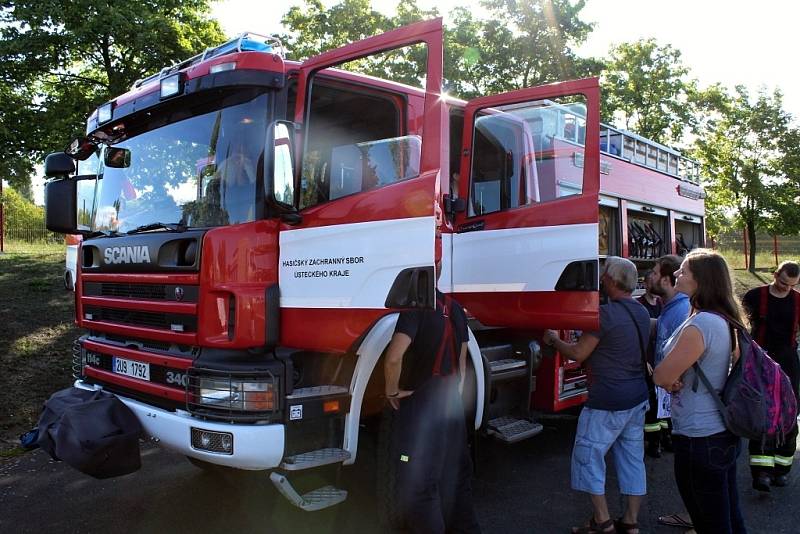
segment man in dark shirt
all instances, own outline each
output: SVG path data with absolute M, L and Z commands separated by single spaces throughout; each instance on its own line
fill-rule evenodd
M 466 314 L 457 302 L 437 290 L 436 308 L 408 310 L 400 313 L 393 337 L 387 349 L 384 366 L 386 396 L 396 412 L 392 461 L 397 462 L 397 480 L 396 491 L 402 513 L 411 532 L 429 533 L 458 532 L 481 532 L 472 506 L 470 481 L 472 469 L 466 438 L 466 431 L 461 394 L 466 368 L 468 334 Z M 437 277 L 442 265 L 437 264 Z
M 559 351 L 563 356 L 581 362 L 588 361 L 590 376 L 588 399 L 580 415 L 572 457 L 571 476 L 572 488 L 590 494 L 594 513 L 586 526 L 574 527 L 573 532 L 585 534 L 591 532 L 638 532 L 637 519 L 642 497 L 646 492 L 646 476 L 644 464 L 644 421 L 648 403 L 648 392 L 645 380 L 645 357 L 642 346 L 650 330 L 650 319 L 646 310 L 632 298 L 631 293 L 635 289 L 638 277 L 635 265 L 625 258 L 607 257 L 600 280 L 609 298 L 608 304 L 602 305 L 600 311 L 600 332 L 585 332 L 575 344 L 561 341 L 556 331 L 546 330 L 543 337 L 544 342 Z M 610 517 L 605 496 L 606 469 L 605 456 L 610 450 L 613 454 L 621 493 L 626 496 L 627 506 L 623 516 L 616 524 Z
M 658 275 L 655 269 L 650 269 L 644 273 L 644 279 L 645 293 L 638 297 L 636 300 L 644 306 L 651 318 L 656 319 L 660 314 L 662 307 L 662 302 L 659 296 L 654 291 L 654 287 L 658 280 Z
M 650 406 L 646 414 L 644 427 L 646 446 L 646 454 L 658 459 L 661 455 L 662 427 L 657 415 L 658 411 L 657 397 L 655 387 L 648 372 L 647 379 Z M 651 319 L 657 319 L 661 312 L 662 304 L 660 297 L 656 294 L 659 277 L 657 270 L 660 266 L 656 264 L 655 268 L 645 272 L 644 279 L 645 293 L 636 299 L 641 304 L 645 307 Z M 655 336 L 650 334 L 647 346 L 647 360 L 651 367 L 654 367 L 655 351 Z
M 793 290 L 800 280 L 800 266 L 794 262 L 783 262 L 774 274 L 774 280 L 770 284 L 752 289 L 746 293 L 743 299 L 743 306 L 750 322 L 752 336 L 782 368 L 789 378 L 796 396 L 798 396 L 798 385 L 800 381 L 800 366 L 797 353 L 797 330 L 800 319 L 800 293 Z M 786 438 L 785 442 L 780 448 L 768 443 L 763 448 L 761 441 L 751 441 L 749 446 L 751 471 L 753 478 L 753 488 L 762 491 L 769 491 L 771 486 L 786 486 L 796 448 L 797 426 Z

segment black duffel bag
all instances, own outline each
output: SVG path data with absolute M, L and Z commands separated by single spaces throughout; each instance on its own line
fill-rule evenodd
M 142 430 L 139 421 L 129 408 L 112 394 L 102 391 L 89 391 L 72 387 L 56 392 L 46 402 L 38 423 L 38 445 L 50 454 L 53 459 L 60 460 L 89 475 L 101 479 L 127 474 L 138 470 L 141 465 L 139 440 Z

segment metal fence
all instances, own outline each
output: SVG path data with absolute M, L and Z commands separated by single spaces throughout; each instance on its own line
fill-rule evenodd
M 40 252 L 45 250 L 51 251 L 60 247 L 64 248 L 64 235 L 52 232 L 46 229 L 43 220 L 41 225 L 32 226 L 28 225 L 23 226 L 15 224 L 12 219 L 5 219 L 3 226 L 3 233 L 2 248 L 4 252 Z
M 800 235 L 781 235 L 757 234 L 755 239 L 756 261 L 756 268 L 771 268 L 777 266 L 780 262 L 788 260 L 800 260 Z M 749 268 L 749 241 L 746 237 L 744 231 L 723 234 L 709 241 L 710 245 L 724 253 L 734 268 Z

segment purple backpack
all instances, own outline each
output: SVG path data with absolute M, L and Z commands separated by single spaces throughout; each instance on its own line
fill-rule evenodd
M 708 390 L 714 393 L 713 397 L 722 415 L 726 428 L 735 435 L 764 443 L 768 441 L 781 445 L 797 423 L 797 403 L 790 380 L 780 367 L 753 339 L 743 326 L 719 315 L 727 320 L 737 337 L 741 355 L 734 365 L 723 387 L 721 394 L 717 394 L 697 362 L 693 366 L 697 374 Z

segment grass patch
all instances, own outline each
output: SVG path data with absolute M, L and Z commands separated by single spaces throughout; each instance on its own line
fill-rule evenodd
M 18 436 L 33 427 L 36 422 L 43 403 L 52 393 L 70 385 L 71 343 L 79 334 L 74 325 L 74 294 L 64 289 L 63 278 L 65 253 L 63 244 L 54 250 L 43 246 L 38 253 L 27 254 L 15 252 L 0 254 L 0 329 L 0 404 L 2 411 L 0 418 L 0 458 L 18 455 Z
M 745 256 L 743 250 L 737 249 L 722 248 L 717 251 L 724 256 L 731 269 L 746 269 L 745 262 Z M 755 261 L 756 271 L 765 271 L 769 273 L 773 272 L 777 266 L 774 253 L 770 251 L 757 251 Z M 796 261 L 800 258 L 797 254 L 783 253 L 779 250 L 778 259 L 778 263 L 789 260 Z
M 53 254 L 61 254 L 62 258 L 65 254 L 65 244 L 62 240 L 55 242 L 47 240 L 37 241 L 5 240 L 3 248 L 5 253 L 16 254 L 44 254 L 48 255 Z

